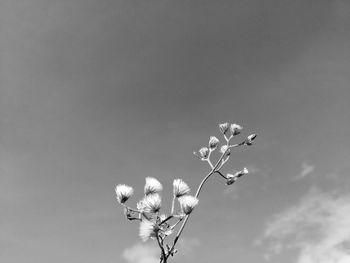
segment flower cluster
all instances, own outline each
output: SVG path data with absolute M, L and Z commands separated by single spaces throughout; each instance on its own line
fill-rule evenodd
M 190 215 L 198 204 L 198 197 L 204 184 L 210 176 L 215 174 L 224 178 L 226 185 L 230 185 L 236 182 L 242 176 L 248 174 L 247 167 L 241 170 L 232 174 L 231 173 L 223 174 L 222 169 L 224 165 L 229 159 L 233 148 L 240 146 L 251 146 L 256 138 L 257 134 L 251 134 L 239 143 L 232 144 L 231 140 L 241 134 L 243 129 L 240 125 L 234 123 L 230 125 L 228 122 L 219 124 L 219 129 L 226 143 L 220 144 L 220 140 L 214 136 L 210 136 L 208 144 L 194 153 L 199 159 L 209 164 L 210 171 L 201 181 L 194 196 L 190 195 L 190 187 L 181 179 L 175 179 L 173 182 L 173 188 L 171 208 L 169 214 L 161 213 L 162 204 L 161 193 L 163 189 L 162 184 L 156 179 L 152 177 L 146 177 L 145 182 L 143 198 L 136 204 L 136 208 L 132 208 L 126 205 L 127 200 L 132 196 L 134 191 L 132 187 L 122 184 L 115 186 L 116 199 L 124 208 L 125 215 L 127 219 L 140 221 L 139 230 L 139 236 L 144 241 L 150 239 L 156 239 L 161 251 L 160 262 L 166 263 L 169 256 L 173 256 L 177 252 L 175 246 L 185 226 Z M 171 245 L 164 243 L 166 238 L 174 233 L 174 229 L 178 226 L 181 221 L 182 223 Z M 218 150 L 220 156 L 214 163 L 212 153 Z
M 117 185 L 115 189 L 117 201 L 126 208 L 126 214 L 128 219 L 141 221 L 139 228 L 139 236 L 144 242 L 150 238 L 160 237 L 162 239 L 166 236 L 172 234 L 174 228 L 179 223 L 175 221 L 174 225 L 169 224 L 170 219 L 175 219 L 180 222 L 185 216 L 190 214 L 199 201 L 196 197 L 189 195 L 190 189 L 188 185 L 181 179 L 175 179 L 173 182 L 173 200 L 178 200 L 180 211 L 174 212 L 174 207 L 172 207 L 170 215 L 160 214 L 162 202 L 160 194 L 163 188 L 161 183 L 156 179 L 152 177 L 147 177 L 144 188 L 144 197 L 136 205 L 136 209 L 129 208 L 125 203 L 131 196 L 133 192 L 133 188 L 126 185 Z
M 232 148 L 245 145 L 249 146 L 253 145 L 253 143 L 257 136 L 256 134 L 251 134 L 248 136 L 241 142 L 237 144 L 231 144 L 231 140 L 242 132 L 243 128 L 242 126 L 235 123 L 231 124 L 230 125 L 228 122 L 219 124 L 219 130 L 223 135 L 226 142 L 225 144 L 221 145 L 219 152 L 222 154 L 218 162 L 214 165 L 211 161 L 211 153 L 216 150 L 219 146 L 220 142 L 218 138 L 214 136 L 210 136 L 208 144 L 208 147 L 204 147 L 200 148 L 198 152 L 193 153 L 200 159 L 207 162 L 213 170 L 213 173 L 219 173 L 222 177 L 226 179 L 226 184 L 230 185 L 237 181 L 238 178 L 248 173 L 247 167 L 244 169 L 233 174 L 227 173 L 226 176 L 219 171 L 228 160 L 230 156 Z

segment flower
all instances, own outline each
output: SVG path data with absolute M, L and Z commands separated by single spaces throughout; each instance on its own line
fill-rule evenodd
M 175 179 L 173 182 L 173 195 L 178 198 L 187 194 L 190 192 L 190 189 L 188 185 L 181 179 Z
M 252 145 L 254 140 L 256 139 L 257 135 L 256 134 L 252 134 L 248 136 L 245 142 L 246 145 L 251 146 Z
M 120 204 L 124 204 L 133 194 L 133 188 L 124 184 L 118 184 L 115 188 L 116 196 L 117 200 Z
M 209 153 L 209 149 L 206 147 L 204 147 L 200 149 L 199 152 L 200 157 L 203 159 L 207 158 Z
M 143 219 L 140 224 L 139 230 L 139 234 L 140 238 L 144 241 L 147 241 L 150 237 L 152 238 L 156 237 L 158 229 L 159 229 L 157 225 L 155 223 L 145 219 Z
M 217 145 L 218 147 L 219 141 L 215 136 L 211 136 L 209 142 L 209 148 L 212 150 L 216 149 Z
M 231 174 L 227 174 L 227 180 L 226 184 L 229 185 L 233 184 L 238 178 L 246 174 L 248 174 L 248 170 L 249 169 L 245 168 L 242 170 L 237 172 L 233 175 Z
M 153 194 L 162 191 L 162 186 L 160 182 L 156 179 L 152 177 L 147 177 L 145 178 L 146 182 L 144 187 L 144 191 L 145 195 Z
M 221 133 L 226 134 L 229 129 L 229 123 L 226 122 L 226 123 L 219 124 L 219 126 Z
M 184 195 L 178 199 L 180 203 L 181 208 L 184 214 L 188 215 L 189 214 L 193 211 L 194 207 L 198 204 L 199 200 L 196 197 L 188 195 Z
M 153 213 L 158 213 L 161 207 L 161 199 L 160 195 L 156 193 L 157 194 L 150 194 L 146 196 L 137 204 L 137 208 L 142 212 Z
M 232 135 L 235 136 L 241 133 L 241 132 L 243 128 L 243 127 L 237 124 L 231 124 L 230 126 L 230 130 Z

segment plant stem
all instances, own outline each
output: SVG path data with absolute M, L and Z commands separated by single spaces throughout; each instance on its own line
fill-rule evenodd
M 157 241 L 162 253 L 160 260 L 160 263 L 166 263 L 167 259 L 166 255 L 165 254 L 164 248 L 160 241 L 160 237 L 157 232 Z
M 176 196 L 174 195 L 172 200 L 171 213 L 172 215 L 174 213 L 174 209 Z

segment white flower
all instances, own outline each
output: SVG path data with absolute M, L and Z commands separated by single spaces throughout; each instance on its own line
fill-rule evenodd
M 243 128 L 243 127 L 237 124 L 231 124 L 230 126 L 230 130 L 232 135 L 235 136 L 241 133 L 241 132 Z
M 211 136 L 209 142 L 209 148 L 212 150 L 216 148 L 218 146 L 219 142 L 219 141 L 215 136 Z
M 140 238 L 144 241 L 146 241 L 151 237 L 156 237 L 158 229 L 158 227 L 155 223 L 145 219 L 143 219 L 140 224 L 139 233 Z
M 153 194 L 162 191 L 162 186 L 160 182 L 156 179 L 152 177 L 147 177 L 145 178 L 146 182 L 144 187 L 144 191 L 145 195 Z
M 190 192 L 190 189 L 188 185 L 181 179 L 175 179 L 173 182 L 173 195 L 178 198 L 187 194 Z
M 206 147 L 204 147 L 200 149 L 199 152 L 200 157 L 203 159 L 207 158 L 209 153 L 209 149 Z
M 159 194 L 151 194 L 146 196 L 137 204 L 137 208 L 142 212 L 152 213 L 156 213 L 160 210 L 161 206 L 161 198 Z
M 197 205 L 199 201 L 196 197 L 188 195 L 184 195 L 178 199 L 180 203 L 181 208 L 183 213 L 187 215 L 191 213 L 196 205 Z
M 116 197 L 118 202 L 122 204 L 126 202 L 133 194 L 133 188 L 124 184 L 119 184 L 115 187 Z
M 221 133 L 226 134 L 226 133 L 229 129 L 229 123 L 226 122 L 226 123 L 219 124 L 219 126 Z

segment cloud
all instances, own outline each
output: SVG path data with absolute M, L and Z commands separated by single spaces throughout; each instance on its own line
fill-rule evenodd
M 154 263 L 159 262 L 159 253 L 158 248 L 155 243 L 143 243 L 139 242 L 129 248 L 126 248 L 123 252 L 122 257 L 128 261 L 126 262 L 135 263 Z
M 134 263 L 154 263 L 159 262 L 160 251 L 158 247 L 155 242 L 145 243 L 138 242 L 134 245 L 128 248 L 123 251 L 122 256 L 127 262 Z M 180 238 L 176 246 L 179 252 L 175 256 L 187 256 L 191 254 L 195 248 L 199 247 L 200 243 L 199 239 L 195 238 Z
M 308 164 L 310 163 L 304 162 L 303 161 L 302 168 L 302 169 L 300 173 L 296 176 L 293 178 L 296 180 L 302 179 L 309 175 L 314 171 L 315 167 L 315 166 Z
M 295 262 L 300 263 L 346 263 L 350 262 L 350 229 L 349 225 L 350 219 L 350 195 L 338 196 L 333 194 L 323 193 L 316 189 L 312 189 L 298 204 L 277 215 L 268 223 L 263 235 L 259 240 L 260 245 L 264 239 L 268 242 L 269 248 L 266 255 L 266 259 L 290 249 L 297 249 L 299 254 Z

